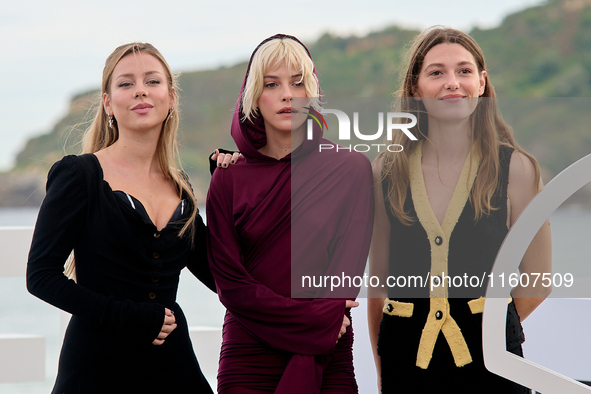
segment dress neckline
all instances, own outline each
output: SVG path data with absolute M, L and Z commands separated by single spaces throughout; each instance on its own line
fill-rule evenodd
M 479 155 L 474 146 L 473 146 L 465 160 L 458 180 L 456 184 L 450 201 L 447 207 L 443 220 L 439 223 L 430 203 L 427 192 L 422 169 L 422 141 L 420 141 L 411 153 L 409 158 L 410 174 L 410 183 L 414 206 L 420 221 L 423 225 L 431 226 L 440 231 L 451 233 L 467 201 L 479 168 Z
M 142 217 L 146 222 L 154 227 L 159 231 L 162 231 L 181 219 L 184 213 L 187 199 L 183 198 L 172 213 L 165 226 L 160 229 L 157 228 L 142 202 L 137 198 L 130 194 L 122 190 L 113 190 L 109 182 L 104 179 L 104 173 L 99 158 L 93 153 L 89 153 L 93 157 L 99 170 L 100 178 L 103 183 L 115 197 L 120 193 L 127 199 L 128 197 L 132 202 L 132 204 L 124 204 L 125 206 L 130 207 Z M 140 207 L 139 211 L 134 205 L 136 204 Z M 121 197 L 117 200 L 121 201 Z M 176 214 L 179 212 L 180 210 L 180 214 Z
M 411 153 L 409 158 L 410 176 L 410 186 L 413 205 L 419 221 L 426 233 L 431 247 L 431 275 L 442 276 L 449 272 L 447 260 L 451 235 L 469 198 L 473 183 L 476 177 L 479 165 L 479 156 L 476 150 L 472 148 L 466 159 L 445 214 L 443 221 L 439 223 L 429 201 L 424 180 L 421 163 L 422 153 L 422 140 Z M 437 298 L 447 298 L 447 285 L 430 290 L 430 296 Z

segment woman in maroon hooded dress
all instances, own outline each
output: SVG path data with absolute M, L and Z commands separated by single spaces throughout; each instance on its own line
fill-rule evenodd
M 237 146 L 245 157 L 227 171 L 216 172 L 212 178 L 207 201 L 207 215 L 210 226 L 210 262 L 221 302 L 227 307 L 218 375 L 218 392 L 223 393 L 273 392 L 278 393 L 357 393 L 352 361 L 353 332 L 350 323 L 350 308 L 356 306 L 356 292 L 330 292 L 325 288 L 306 287 L 293 299 L 292 284 L 298 285 L 302 273 L 309 275 L 362 275 L 366 260 L 371 234 L 373 202 L 370 163 L 364 155 L 347 151 L 320 152 L 318 144 L 330 142 L 322 139 L 322 130 L 315 123 L 312 138 L 306 138 L 306 112 L 319 109 L 319 88 L 311 56 L 302 43 L 292 36 L 276 35 L 265 40 L 256 48 L 251 58 L 234 115 L 231 131 Z M 306 111 L 293 98 L 308 98 Z

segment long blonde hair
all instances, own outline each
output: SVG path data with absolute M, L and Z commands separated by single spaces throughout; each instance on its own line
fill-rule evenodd
M 503 145 L 510 146 L 527 156 L 534 163 L 536 180 L 540 178 L 540 168 L 535 158 L 523 150 L 514 139 L 512 129 L 502 118 L 497 107 L 496 94 L 487 74 L 485 74 L 485 89 L 471 118 L 472 130 L 472 140 L 481 159 L 477 176 L 471 191 L 470 198 L 475 208 L 475 221 L 499 207 L 492 207 L 491 201 L 499 182 L 499 147 Z M 414 99 L 414 95 L 425 56 L 434 46 L 445 43 L 450 44 L 460 44 L 474 56 L 479 73 L 487 69 L 483 53 L 474 39 L 464 32 L 449 28 L 434 27 L 426 30 L 417 36 L 407 53 L 406 64 L 406 71 L 402 76 L 402 86 L 398 93 L 397 112 L 413 113 L 417 118 L 417 124 L 411 131 L 420 140 L 428 139 L 428 114 L 422 102 Z M 378 157 L 382 160 L 383 180 L 389 177 L 388 199 L 393 214 L 404 224 L 411 224 L 411 219 L 404 209 L 404 204 L 409 184 L 409 156 L 419 141 L 412 141 L 403 134 L 398 132 L 393 138 L 391 143 L 403 145 L 403 151 L 399 153 L 384 152 Z
M 111 145 L 118 140 L 119 134 L 116 119 L 113 118 L 112 127 L 109 127 L 109 118 L 106 113 L 102 98 L 104 93 L 110 94 L 110 83 L 114 69 L 121 59 L 130 54 L 134 55 L 140 53 L 150 54 L 160 61 L 164 68 L 171 95 L 174 99 L 173 107 L 162 124 L 162 128 L 156 150 L 156 154 L 162 173 L 176 185 L 180 198 L 185 193 L 191 201 L 194 207 L 189 218 L 179 232 L 179 236 L 183 236 L 188 232 L 192 239 L 194 232 L 194 224 L 198 211 L 194 193 L 187 177 L 183 171 L 179 159 L 177 136 L 179 124 L 179 98 L 175 92 L 179 90 L 178 79 L 162 55 L 155 47 L 148 43 L 134 42 L 117 47 L 106 60 L 102 75 L 101 93 L 94 119 L 86 131 L 82 141 L 82 153 L 94 153 Z M 73 255 L 71 255 L 65 267 L 65 274 L 70 277 L 75 277 L 75 265 Z

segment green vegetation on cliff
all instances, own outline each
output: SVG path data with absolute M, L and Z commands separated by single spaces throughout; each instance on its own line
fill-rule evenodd
M 556 0 L 508 16 L 499 27 L 486 30 L 474 29 L 471 33 L 482 48 L 487 58 L 489 75 L 496 89 L 504 116 L 515 129 L 517 140 L 539 159 L 545 174 L 551 176 L 591 151 L 591 134 L 588 129 L 591 97 L 591 0 Z M 325 100 L 329 105 L 331 97 L 390 97 L 397 88 L 402 57 L 409 43 L 418 32 L 391 27 L 362 37 L 337 37 L 325 34 L 309 46 L 316 63 Z M 180 78 L 181 92 L 181 153 L 183 164 L 198 190 L 205 191 L 209 180 L 207 157 L 215 147 L 234 147 L 229 134 L 230 121 L 247 63 L 242 63 L 231 67 L 182 74 Z M 14 172 L 44 174 L 52 163 L 66 153 L 78 153 L 80 136 L 89 117 L 88 109 L 96 92 L 88 92 L 73 98 L 70 113 L 47 134 L 31 139 L 19 154 Z M 534 99 L 548 96 L 554 99 Z

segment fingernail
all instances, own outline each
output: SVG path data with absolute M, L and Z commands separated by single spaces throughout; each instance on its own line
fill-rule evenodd
M 234 160 L 231 160 L 231 164 L 234 164 Z
M 218 167 L 221 167 L 221 165 L 222 164 L 218 163 Z

